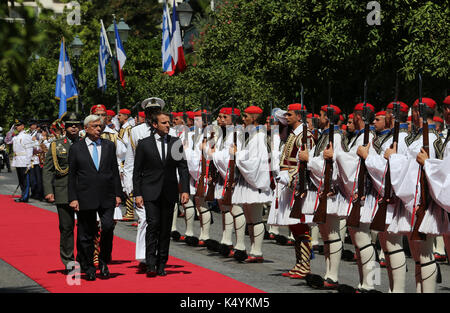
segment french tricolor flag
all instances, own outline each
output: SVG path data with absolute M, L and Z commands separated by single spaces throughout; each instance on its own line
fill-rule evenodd
M 123 67 L 125 63 L 126 59 L 126 55 L 121 41 L 117 27 L 115 20 L 114 19 L 115 39 L 115 44 L 118 66 L 120 81 L 123 88 L 125 88 L 125 82 L 123 70 Z
M 179 20 L 176 10 L 176 5 L 175 0 L 173 2 L 172 26 L 171 54 L 172 56 L 172 70 L 177 73 L 182 72 L 186 69 L 186 65 L 183 48 L 181 36 L 181 32 Z

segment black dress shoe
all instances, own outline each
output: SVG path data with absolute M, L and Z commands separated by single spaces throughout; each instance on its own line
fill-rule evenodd
M 86 280 L 91 281 L 95 281 L 96 279 L 96 273 L 94 272 L 89 272 L 85 274 L 87 275 Z
M 152 265 L 148 266 L 146 273 L 147 277 L 155 277 L 157 274 L 157 270 L 155 265 Z
M 27 203 L 28 201 L 29 200 L 25 200 L 20 198 L 18 199 L 13 200 L 16 202 L 22 202 Z
M 147 267 L 146 263 L 140 262 L 138 266 L 138 273 L 146 273 L 147 269 Z
M 165 264 L 162 264 L 158 266 L 157 275 L 160 276 L 165 276 L 168 274 L 165 271 Z
M 100 264 L 100 274 L 101 278 L 102 278 L 106 279 L 110 277 L 110 272 L 106 264 L 106 263 L 101 262 L 103 263 Z

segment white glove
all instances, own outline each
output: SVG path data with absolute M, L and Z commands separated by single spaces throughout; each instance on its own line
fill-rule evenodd
M 289 185 L 290 181 L 290 179 L 289 172 L 285 170 L 284 171 L 280 171 L 279 175 L 276 177 L 276 181 L 280 184 L 284 185 L 285 186 Z

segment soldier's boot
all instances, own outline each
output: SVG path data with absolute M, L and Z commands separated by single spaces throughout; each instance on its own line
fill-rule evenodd
M 236 238 L 236 243 L 233 250 L 232 255 L 236 260 L 240 261 L 244 261 L 247 257 L 244 239 L 245 239 L 246 220 L 244 214 L 243 208 L 237 205 L 233 205 L 231 211 L 234 221 L 235 234 Z
M 295 236 L 295 241 L 294 245 L 296 258 L 296 264 L 289 272 L 281 274 L 284 276 L 297 279 L 302 279 L 306 277 L 311 271 L 310 263 L 312 252 L 311 237 L 308 235 L 302 235 L 298 236 Z

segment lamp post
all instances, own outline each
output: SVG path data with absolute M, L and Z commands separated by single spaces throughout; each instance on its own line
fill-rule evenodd
M 78 35 L 76 35 L 76 36 L 70 45 L 71 50 L 73 55 L 75 59 L 75 78 L 76 84 L 78 88 L 78 96 L 75 101 L 76 105 L 76 106 L 75 110 L 77 114 L 79 110 L 79 102 L 81 105 L 81 92 L 79 84 L 79 75 L 78 71 L 79 63 L 79 59 L 81 55 L 82 51 L 83 43 L 80 39 Z
M 180 25 L 182 31 L 183 47 L 184 45 L 184 33 L 186 29 L 190 27 L 193 14 L 194 11 L 187 1 L 186 1 L 179 4 L 178 5 L 176 9 L 177 13 L 178 13 Z
M 120 86 L 119 67 L 116 53 L 114 47 L 113 50 L 112 61 L 111 63 L 114 77 L 117 81 L 117 94 L 116 99 L 117 113 L 120 109 Z M 131 28 L 125 23 L 122 17 L 117 25 L 118 32 L 121 40 L 124 45 L 128 38 L 128 34 Z M 113 48 L 115 44 L 115 34 L 114 23 L 108 27 L 107 32 L 108 40 L 110 44 Z M 115 15 L 113 15 L 114 20 L 115 22 Z

